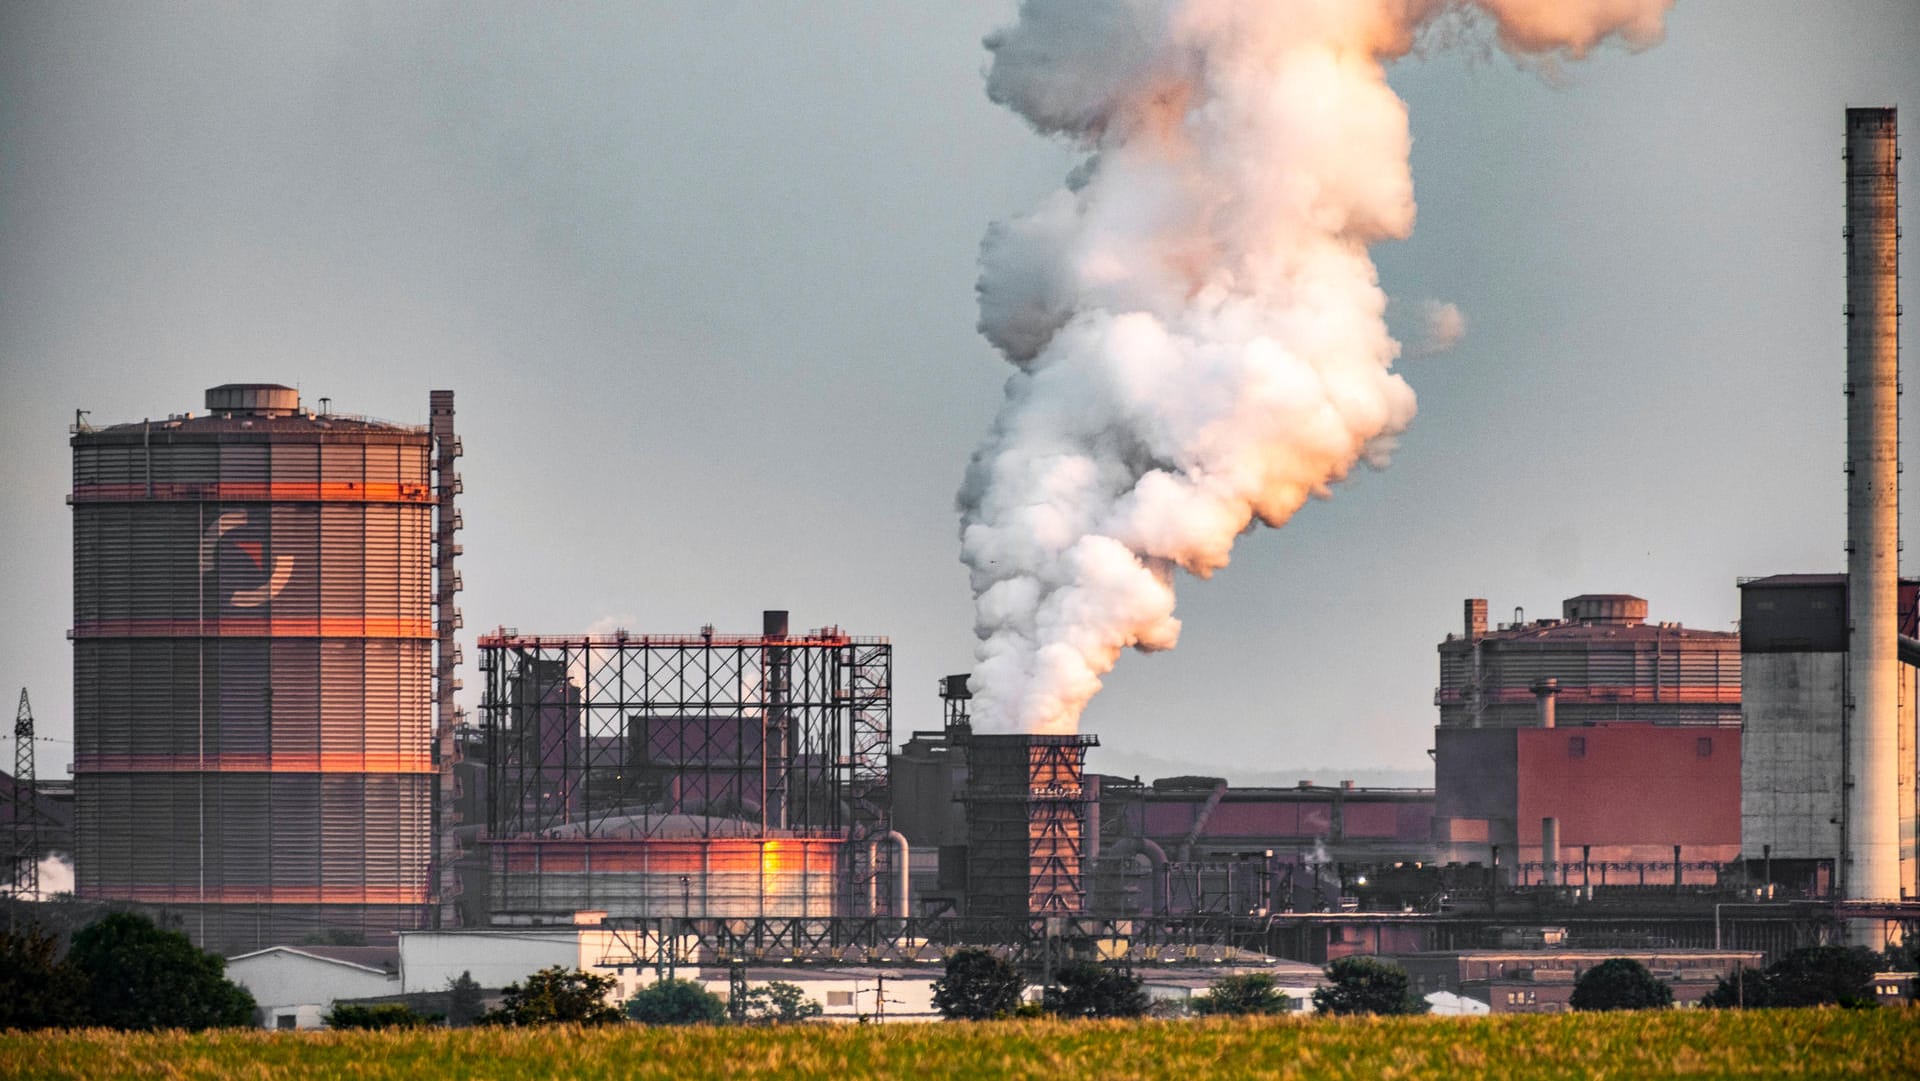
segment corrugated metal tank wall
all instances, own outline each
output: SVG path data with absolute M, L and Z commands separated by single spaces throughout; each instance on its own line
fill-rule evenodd
M 79 431 L 74 436 L 76 891 L 83 898 L 142 902 L 177 910 L 187 931 L 210 947 L 239 948 L 333 932 L 368 938 L 424 924 L 429 893 L 432 761 L 431 493 L 426 431 L 350 418 L 235 414 Z

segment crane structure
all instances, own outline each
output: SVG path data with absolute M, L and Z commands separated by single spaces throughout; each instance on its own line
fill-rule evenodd
M 11 790 L 12 807 L 8 869 L 8 891 L 14 898 L 39 900 L 40 817 L 35 776 L 34 723 L 27 689 L 22 687 L 14 727 L 15 760 Z

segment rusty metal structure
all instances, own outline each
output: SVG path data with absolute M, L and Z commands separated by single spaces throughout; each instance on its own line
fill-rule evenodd
M 480 638 L 492 921 L 498 923 L 566 922 L 576 911 L 599 910 L 618 916 L 830 916 L 866 914 L 879 903 L 875 877 L 887 872 L 885 850 L 868 844 L 891 829 L 886 766 L 891 740 L 891 645 L 883 638 L 857 638 L 833 627 L 790 635 L 786 612 L 768 611 L 760 635 L 645 635 L 541 636 L 503 629 Z
M 1086 912 L 1088 898 L 1087 863 L 1098 849 L 1097 827 L 1089 830 L 1090 808 L 1095 804 L 1083 763 L 1088 749 L 1099 744 L 1095 735 L 972 734 L 966 739 L 968 780 L 963 796 L 967 818 L 966 907 L 968 916 L 994 918 L 1068 915 Z
M 76 893 L 84 899 L 164 908 L 203 946 L 230 950 L 330 933 L 372 939 L 431 923 L 434 910 L 434 812 L 442 765 L 435 747 L 435 650 L 448 656 L 453 545 L 436 542 L 434 516 L 457 525 L 444 452 L 452 439 L 450 393 L 434 396 L 446 418 L 433 429 L 303 408 L 296 390 L 272 384 L 229 384 L 206 392 L 206 412 L 73 431 L 75 834 Z

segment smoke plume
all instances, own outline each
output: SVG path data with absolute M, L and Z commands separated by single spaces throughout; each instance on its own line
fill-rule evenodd
M 43 857 L 38 861 L 39 900 L 49 900 L 59 895 L 74 893 L 74 867 L 65 856 L 56 854 Z
M 1389 335 L 1369 244 L 1408 235 L 1414 220 L 1406 109 L 1385 81 L 1384 64 L 1410 51 L 1422 27 L 1441 17 L 1489 18 L 1508 51 L 1580 57 L 1611 36 L 1639 48 L 1659 39 L 1666 0 L 1023 0 L 1016 24 L 989 36 L 988 94 L 1043 133 L 1069 139 L 1088 153 L 1062 186 L 1025 215 L 992 225 L 982 243 L 979 329 L 1017 367 L 991 431 L 971 462 L 961 491 L 962 551 L 976 599 L 975 711 L 984 726 L 1069 732 L 1123 648 L 1170 649 L 1179 637 L 1172 580 L 1179 569 L 1203 578 L 1227 564 L 1234 539 L 1257 521 L 1279 527 L 1310 497 L 1322 497 L 1360 461 L 1380 468 L 1414 414 L 1414 393 L 1390 368 L 1401 347 Z
M 1451 350 L 1463 339 L 1467 331 L 1467 318 L 1454 303 L 1428 300 L 1420 304 L 1421 334 L 1411 351 L 1414 357 L 1434 356 Z

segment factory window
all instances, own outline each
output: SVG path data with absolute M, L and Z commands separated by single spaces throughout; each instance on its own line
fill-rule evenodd
M 1584 736 L 1571 736 L 1567 743 L 1569 758 L 1584 758 L 1586 754 L 1586 740 Z
M 1713 752 L 1713 741 L 1711 737 L 1699 737 L 1696 741 L 1696 752 L 1698 757 L 1710 757 Z
M 280 1014 L 276 1016 L 276 1028 L 279 1030 L 292 1030 L 296 1028 L 297 1022 L 297 1015 L 291 1014 Z
M 853 1006 L 853 991 L 827 991 L 827 1006 L 848 1007 Z

